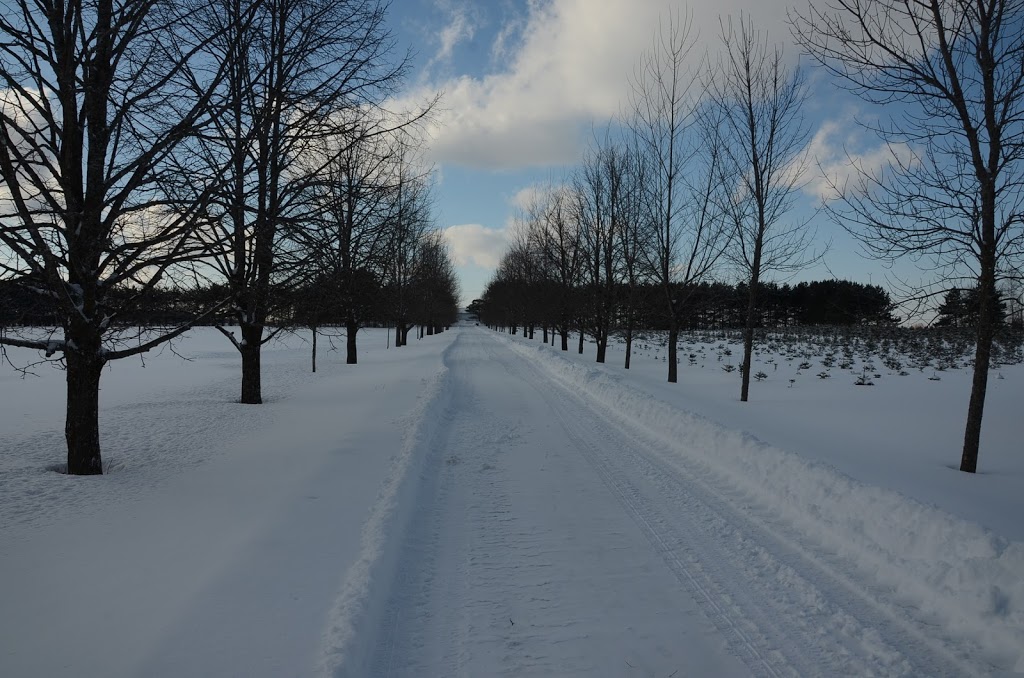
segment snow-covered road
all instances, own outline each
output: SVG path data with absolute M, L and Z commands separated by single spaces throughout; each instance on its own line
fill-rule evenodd
M 420 472 L 414 513 L 405 530 L 380 622 L 363 628 L 353 642 L 370 648 L 363 662 L 342 666 L 342 674 L 382 676 L 606 676 L 973 675 L 980 667 L 964 660 L 964 652 L 914 611 L 888 602 L 884 588 L 858 574 L 837 556 L 806 542 L 782 521 L 752 506 L 709 474 L 666 463 L 673 450 L 639 428 L 612 419 L 602 405 L 565 389 L 525 356 L 488 331 L 467 328 L 446 353 L 448 399 Z
M 677 396 L 700 397 L 693 380 L 663 390 L 637 367 L 629 371 L 465 324 L 394 351 L 386 330 L 364 330 L 359 366 L 345 365 L 331 352 L 310 375 L 308 347 L 299 335 L 265 349 L 266 404 L 256 408 L 237 405 L 237 357 L 214 330 L 198 330 L 179 346 L 190 362 L 168 352 L 110 368 L 104 378 L 103 436 L 109 474 L 75 479 L 49 470 L 63 451 L 59 411 L 47 405 L 62 396 L 62 372 L 50 371 L 24 382 L 0 371 L 0 523 L 0 677 L 64 676 L 323 676 L 327 678 L 538 676 L 1010 676 L 1024 674 L 1024 544 L 939 506 L 843 473 L 805 449 L 744 433 L 741 416 L 704 417 Z M 975 493 L 1017 482 L 1010 472 L 955 480 Z M 920 473 L 935 473 L 917 458 Z

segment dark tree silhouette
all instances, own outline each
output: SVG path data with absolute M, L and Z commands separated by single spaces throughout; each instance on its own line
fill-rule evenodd
M 0 18 L 0 242 L 0 276 L 18 278 L 57 319 L 62 337 L 41 338 L 4 332 L 0 343 L 40 349 L 49 356 L 60 353 L 67 368 L 66 432 L 69 474 L 100 474 L 102 469 L 98 416 L 100 376 L 106 362 L 145 352 L 187 330 L 190 322 L 168 330 L 138 333 L 126 330 L 121 317 L 142 307 L 161 288 L 185 285 L 199 278 L 192 264 L 220 243 L 196 237 L 223 168 L 217 164 L 197 169 L 195 140 L 220 113 L 211 96 L 225 73 L 201 58 L 200 52 L 219 37 L 217 32 L 194 30 L 192 17 L 205 3 L 156 0 L 10 0 Z
M 229 187 L 219 196 L 216 215 L 219 236 L 231 245 L 217 259 L 217 267 L 228 282 L 240 337 L 229 327 L 218 327 L 241 353 L 241 403 L 262 403 L 261 347 L 285 327 L 280 325 L 267 329 L 279 303 L 289 299 L 289 290 L 304 281 L 300 269 L 281 265 L 281 252 L 292 246 L 294 231 L 313 220 L 310 189 L 334 159 L 323 140 L 358 136 L 356 108 L 375 109 L 402 81 L 408 58 L 392 59 L 394 41 L 385 24 L 387 5 L 379 0 L 217 0 L 217 5 L 203 16 L 203 25 L 222 32 L 226 37 L 211 46 L 206 57 L 228 67 L 228 77 L 219 94 L 228 113 L 220 119 L 217 134 L 207 137 L 206 153 L 212 158 L 226 158 L 231 168 Z M 331 146 L 337 155 L 347 148 L 345 144 Z

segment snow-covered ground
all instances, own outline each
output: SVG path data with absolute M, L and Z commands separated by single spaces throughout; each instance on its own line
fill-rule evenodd
M 611 348 L 607 365 L 594 366 L 592 346 L 581 357 L 472 325 L 388 351 L 383 330 L 363 332 L 359 366 L 345 366 L 339 353 L 321 354 L 318 374 L 309 374 L 309 347 L 299 336 L 269 346 L 264 358 L 265 406 L 238 405 L 238 355 L 213 331 L 194 331 L 171 351 L 110 366 L 102 381 L 101 433 L 108 475 L 73 479 L 50 470 L 63 456 L 63 374 L 44 365 L 24 380 L 5 364 L 0 377 L 0 676 L 333 675 L 337 676 L 648 675 L 1004 675 L 1024 672 L 1024 468 L 1019 441 L 1024 368 L 1006 365 L 990 383 L 979 475 L 955 472 L 968 390 L 966 371 L 884 373 L 872 387 L 855 386 L 849 370 L 825 379 L 762 351 L 750 403 L 738 403 L 738 374 L 721 369 L 722 344 L 684 346 L 679 385 L 664 384 L 663 349 L 644 341 L 628 373 L 621 368 L 621 348 Z M 32 353 L 11 351 L 14 362 L 32 360 Z

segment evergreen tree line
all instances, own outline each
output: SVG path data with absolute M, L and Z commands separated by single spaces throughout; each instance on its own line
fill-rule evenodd
M 941 303 L 938 307 L 935 325 L 939 327 L 970 328 L 976 328 L 981 314 L 981 296 L 978 287 L 965 289 L 951 288 L 946 292 Z M 1016 328 L 1021 325 L 1021 317 L 1008 318 L 1007 303 L 1002 294 L 990 299 L 988 314 L 997 327 L 1001 327 L 1009 323 Z
M 795 284 L 759 283 L 755 320 L 755 327 L 771 329 L 795 326 L 846 326 L 891 325 L 900 321 L 893 313 L 894 306 L 887 291 L 880 287 L 841 280 L 826 280 Z M 505 280 L 495 280 L 488 286 L 482 299 L 476 300 L 470 309 L 487 326 L 516 333 L 521 327 L 527 335 L 537 328 L 547 337 L 547 329 L 563 329 L 559 324 L 561 310 L 567 306 L 571 308 L 567 316 L 574 319 L 565 330 L 585 333 L 594 321 L 586 317 L 591 308 L 585 301 L 593 292 L 581 287 L 571 290 L 566 298 L 552 283 Z M 732 285 L 716 282 L 705 282 L 674 291 L 676 295 L 689 299 L 680 324 L 681 330 L 742 329 L 746 321 L 746 307 L 749 291 L 743 282 Z M 616 286 L 614 299 L 631 298 L 630 314 L 635 328 L 665 331 L 669 325 L 659 298 L 660 290 L 650 283 L 641 283 L 631 293 L 624 284 Z M 626 329 L 624 312 L 616 307 L 612 312 L 611 333 L 622 333 Z
M 207 309 L 226 297 L 229 291 L 224 283 L 188 289 L 158 288 L 150 294 L 146 304 L 120 313 L 114 322 L 123 327 L 160 328 L 189 324 L 193 326 L 230 326 L 234 318 L 230 310 L 224 308 L 214 313 L 206 313 Z M 274 289 L 276 314 L 271 320 L 275 327 L 306 328 L 343 328 L 349 315 L 349 308 L 342 302 L 337 281 L 322 278 L 292 289 Z M 424 279 L 411 286 L 407 330 L 420 325 L 426 334 L 433 334 L 453 325 L 457 315 L 457 290 L 451 279 L 435 281 Z M 16 328 L 48 328 L 60 326 L 60 318 L 51 305 L 39 304 L 39 296 L 25 280 L 0 280 L 0 326 L 10 331 Z M 394 327 L 400 324 L 394 311 L 398 294 L 396 288 L 383 286 L 371 271 L 363 271 L 358 274 L 361 279 L 356 287 L 358 295 L 355 299 L 361 327 Z M 115 305 L 134 294 L 134 288 L 126 287 L 112 290 L 108 294 Z M 428 295 L 435 284 L 437 289 L 435 298 Z

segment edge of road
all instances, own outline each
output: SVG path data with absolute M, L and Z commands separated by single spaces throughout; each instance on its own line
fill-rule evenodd
M 459 343 L 460 335 L 453 327 L 454 338 L 442 353 L 442 368 L 432 377 L 423 381 L 422 391 L 413 410 L 400 419 L 404 434 L 401 448 L 396 454 L 363 526 L 358 559 L 345 574 L 326 621 L 318 672 L 322 676 L 365 676 L 373 654 L 373 647 L 359 642 L 361 629 L 376 629 L 384 616 L 389 587 L 398 568 L 397 561 L 408 526 L 416 510 L 417 488 L 432 456 L 439 453 L 434 443 L 444 433 L 452 402 L 451 375 L 448 367 L 449 357 Z

